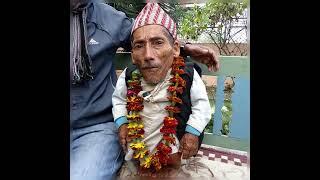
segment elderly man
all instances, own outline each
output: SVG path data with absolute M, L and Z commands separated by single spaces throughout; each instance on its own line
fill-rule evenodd
M 125 69 L 119 77 L 112 100 L 113 104 L 113 114 L 116 123 L 119 128 L 119 136 L 120 142 L 127 153 L 125 158 L 131 165 L 132 173 L 136 173 L 133 167 L 138 167 L 139 173 L 145 172 L 157 175 L 161 170 L 163 173 L 168 166 L 178 169 L 180 166 L 181 155 L 184 160 L 196 155 L 203 137 L 203 131 L 210 119 L 211 114 L 211 110 L 204 83 L 195 69 L 193 63 L 185 63 L 183 58 L 179 56 L 180 52 L 180 46 L 177 40 L 176 25 L 170 16 L 156 3 L 148 3 L 138 16 L 134 23 L 132 30 L 132 62 L 137 66 L 133 68 Z

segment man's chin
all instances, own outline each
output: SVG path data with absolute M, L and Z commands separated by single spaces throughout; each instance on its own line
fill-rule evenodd
M 144 73 L 142 73 L 145 81 L 148 83 L 152 84 L 156 84 L 160 82 L 159 74 L 158 73 L 146 72 Z
M 146 79 L 145 77 L 145 81 L 149 84 L 157 84 L 161 81 L 160 80 L 151 78 L 152 79 Z

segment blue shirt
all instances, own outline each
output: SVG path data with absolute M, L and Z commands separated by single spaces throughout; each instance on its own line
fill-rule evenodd
M 133 21 L 127 17 L 124 13 L 116 10 L 102 1 L 95 1 L 88 3 L 87 29 L 88 37 L 88 48 L 89 54 L 92 60 L 92 67 L 95 79 L 87 81 L 80 85 L 70 85 L 70 119 L 71 127 L 76 128 L 84 127 L 104 122 L 113 122 L 112 109 L 112 95 L 117 78 L 113 62 L 118 47 L 130 47 L 130 37 Z

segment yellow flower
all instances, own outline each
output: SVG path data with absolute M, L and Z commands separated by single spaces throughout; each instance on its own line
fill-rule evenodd
M 132 129 L 139 130 L 144 128 L 144 125 L 141 123 L 134 122 L 130 122 L 128 126 L 128 129 Z
M 138 143 L 134 143 L 130 144 L 130 148 L 135 149 L 141 149 L 145 148 L 145 146 L 144 142 L 136 142 Z
M 143 124 L 139 124 L 138 127 L 138 129 L 143 129 L 144 127 L 144 125 Z
M 138 115 L 140 114 L 134 114 L 134 113 L 130 115 L 127 115 L 127 118 L 130 119 L 134 119 L 140 116 Z
M 142 166 L 145 168 L 150 168 L 151 163 L 151 159 L 153 159 L 149 156 L 147 157 L 146 157 L 144 161 L 141 165 Z
M 128 126 L 128 129 L 134 129 L 138 127 L 138 124 L 135 122 L 130 122 Z
M 135 159 L 139 158 L 143 158 L 145 155 L 147 151 L 148 150 L 142 150 L 137 153 L 136 154 L 134 157 Z

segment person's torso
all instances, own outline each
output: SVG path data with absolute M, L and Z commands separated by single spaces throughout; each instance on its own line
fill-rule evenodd
M 71 85 L 70 92 L 70 118 L 71 124 L 74 128 L 97 124 L 102 122 L 113 121 L 112 110 L 111 112 L 112 105 L 111 98 L 117 79 L 113 63 L 117 48 L 121 45 L 121 39 L 119 33 L 123 27 L 123 21 L 127 20 L 122 12 L 121 14 L 105 4 L 93 3 L 88 8 L 87 26 L 88 46 L 88 51 L 92 61 L 92 67 L 94 75 L 94 78 L 79 85 Z M 129 39 L 131 26 L 129 24 L 124 28 L 127 28 L 127 39 Z
M 168 98 L 170 94 L 167 89 L 172 83 L 169 81 L 172 76 L 170 73 L 172 71 L 170 70 L 167 75 L 164 81 L 156 85 L 152 85 L 148 84 L 142 79 L 141 83 L 142 91 L 138 95 L 145 99 L 143 100 L 144 109 L 139 113 L 144 125 L 144 134 L 145 138 L 143 140 L 146 144 L 151 152 L 157 145 L 161 141 L 162 137 L 162 133 L 160 131 L 163 125 L 164 118 L 169 115 L 167 110 L 164 110 L 166 106 L 170 105 Z M 178 138 L 174 135 L 176 139 L 176 146 L 171 145 L 172 153 L 178 152 L 179 142 Z M 146 95 L 144 98 L 143 94 Z
M 160 83 L 155 86 L 146 85 L 145 81 L 142 79 L 141 83 L 143 91 L 139 93 L 140 97 L 144 93 L 144 103 L 143 101 L 144 108 L 140 114 L 144 124 L 145 137 L 143 141 L 146 143 L 149 148 L 149 150 L 153 150 L 156 146 L 161 140 L 162 134 L 160 131 L 163 125 L 163 121 L 166 116 L 168 116 L 168 112 L 164 109 L 168 105 L 170 105 L 168 87 L 173 84 L 169 81 L 172 76 L 171 74 L 171 68 L 164 81 Z M 173 154 L 179 147 L 179 141 L 185 133 L 185 129 L 191 113 L 191 106 L 190 91 L 192 84 L 193 80 L 194 68 L 194 64 L 188 62 L 184 68 L 185 74 L 180 75 L 186 82 L 186 86 L 184 89 L 182 94 L 178 94 L 178 97 L 182 100 L 182 104 L 178 104 L 177 107 L 182 111 L 174 116 L 178 121 L 178 125 L 176 129 L 176 133 L 175 137 L 177 146 L 173 147 L 171 144 L 172 151 Z M 126 81 L 130 79 L 132 73 L 136 67 L 132 67 L 126 70 Z M 203 138 L 203 131 L 199 137 L 199 146 L 202 142 Z M 150 91 L 150 95 L 146 95 L 145 91 Z M 128 155 L 127 158 L 131 156 Z

